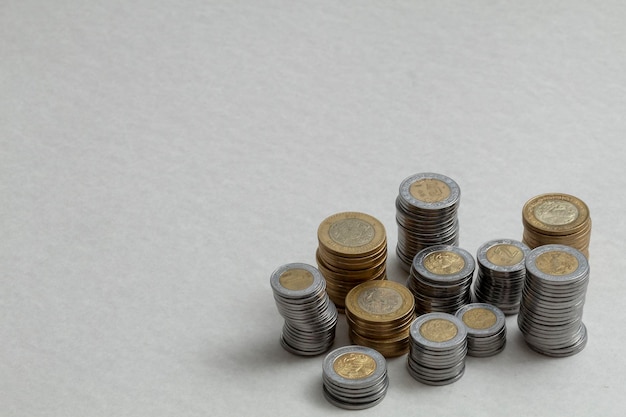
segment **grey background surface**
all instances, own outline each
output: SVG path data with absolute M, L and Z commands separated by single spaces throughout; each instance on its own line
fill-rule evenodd
M 273 300 L 268 277 L 277 266 L 290 262 L 315 263 L 316 229 L 325 216 L 342 211 L 363 211 L 384 223 L 389 241 L 388 278 L 405 282 L 394 252 L 397 239 L 394 202 L 401 180 L 424 170 L 450 175 L 461 186 L 460 246 L 474 254 L 481 244 L 493 238 L 522 238 L 521 208 L 530 197 L 550 191 L 577 195 L 589 205 L 593 221 L 590 282 L 584 316 L 590 335 L 588 347 L 577 356 L 554 360 L 534 353 L 525 346 L 513 317 L 508 319 L 509 338 L 506 351 L 490 359 L 469 358 L 463 379 L 446 387 L 428 387 L 410 379 L 404 357 L 388 360 L 390 387 L 383 403 L 358 415 L 590 415 L 619 416 L 625 408 L 624 297 L 626 106 L 626 8 L 623 2 L 543 1 L 342 1 L 137 1 L 133 2 L 5 1 L 0 7 L 0 320 L 0 416 L 249 415 L 347 415 L 324 400 L 321 389 L 321 357 L 300 359 L 282 350 L 278 342 L 282 322 Z M 335 346 L 349 344 L 345 322 L 340 321 Z

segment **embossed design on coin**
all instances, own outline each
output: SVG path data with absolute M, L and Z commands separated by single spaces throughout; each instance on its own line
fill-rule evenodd
M 449 275 L 457 273 L 463 269 L 465 265 L 465 262 L 461 256 L 455 253 L 448 251 L 438 251 L 430 254 L 424 259 L 423 264 L 430 272 L 440 275 Z
M 365 378 L 374 373 L 376 369 L 376 362 L 371 356 L 361 353 L 348 352 L 338 357 L 333 364 L 334 371 L 339 375 L 347 379 L 360 379 Z
M 450 187 L 444 182 L 438 179 L 425 178 L 417 181 L 411 184 L 409 190 L 410 194 L 415 198 L 426 203 L 434 203 L 442 201 L 448 198 L 451 193 Z
M 296 268 L 290 269 L 282 273 L 279 278 L 279 282 L 281 286 L 289 290 L 298 291 L 308 288 L 312 285 L 314 281 L 314 277 L 310 272 L 303 269 Z
M 329 230 L 329 234 L 333 241 L 341 245 L 349 247 L 356 247 L 365 245 L 371 242 L 375 235 L 375 230 L 370 224 L 363 220 L 354 218 L 349 218 L 335 222 L 337 223 L 332 224 Z
M 488 249 L 486 253 L 486 256 L 489 261 L 495 265 L 500 266 L 511 266 L 517 264 L 523 260 L 524 254 L 520 249 L 513 245 L 509 244 L 498 244 L 500 245 L 495 245 Z
M 371 314 L 382 315 L 392 313 L 398 310 L 403 305 L 403 299 L 400 293 L 393 289 L 381 287 L 375 287 L 364 290 L 358 297 L 358 306 Z
M 552 251 L 541 254 L 536 258 L 535 263 L 538 269 L 543 272 L 550 275 L 566 275 L 575 271 L 579 265 L 578 260 L 571 254 L 559 251 Z
M 454 338 L 458 332 L 456 325 L 451 321 L 437 318 L 426 321 L 419 329 L 421 335 L 428 340 L 435 342 L 445 342 Z
M 575 205 L 567 201 L 561 200 L 546 200 L 533 209 L 535 217 L 540 221 L 548 225 L 557 226 L 568 224 L 576 220 L 579 214 L 578 210 Z
M 473 329 L 478 329 L 480 330 L 489 328 L 496 324 L 497 318 L 495 314 L 491 311 L 485 308 L 475 308 L 466 312 L 462 317 L 463 322 L 469 327 Z

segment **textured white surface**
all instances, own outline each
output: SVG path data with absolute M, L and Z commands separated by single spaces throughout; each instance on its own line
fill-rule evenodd
M 401 180 L 415 172 L 434 171 L 453 177 L 461 186 L 461 246 L 473 253 L 488 239 L 522 237 L 521 207 L 533 195 L 555 191 L 573 194 L 587 202 L 592 213 L 591 276 L 584 316 L 590 335 L 588 347 L 577 356 L 553 360 L 534 353 L 525 346 L 513 317 L 508 319 L 509 339 L 505 352 L 490 359 L 468 359 L 466 374 L 457 384 L 431 388 L 410 379 L 404 357 L 388 361 L 391 386 L 383 403 L 358 415 L 582 415 L 622 416 L 626 408 L 624 342 L 625 247 L 626 9 L 623 2 L 541 1 L 404 1 L 390 2 L 186 1 L 139 1 L 131 2 L 9 1 L 0 6 L 0 231 L 0 414 L 4 416 L 246 415 L 275 416 L 346 414 L 321 397 L 321 358 L 296 358 L 277 344 L 282 322 L 274 304 L 268 278 L 275 267 L 292 261 L 315 264 L 316 228 L 327 215 L 346 210 L 367 212 L 382 221 L 389 235 L 389 279 L 405 281 L 394 254 L 397 237 L 394 202 Z M 343 321 L 339 326 L 336 347 L 349 343 Z

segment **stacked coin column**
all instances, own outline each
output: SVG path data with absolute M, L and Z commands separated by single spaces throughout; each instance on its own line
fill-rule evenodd
M 480 247 L 477 252 L 478 270 L 474 284 L 474 301 L 482 303 L 488 303 L 496 306 L 508 315 L 517 314 L 521 297 L 526 272 L 525 267 L 525 260 L 530 251 L 526 245 L 518 241 L 509 239 L 500 239 L 487 242 Z
M 341 313 L 345 306 L 345 297 L 349 291 L 357 285 L 365 281 L 386 279 L 387 242 L 385 229 L 381 222 L 367 214 L 355 212 L 341 212 L 333 215 L 325 219 L 318 228 L 318 237 L 319 245 L 316 255 L 318 267 L 325 278 L 327 283 L 327 293 Z
M 506 323 L 504 313 L 498 308 L 490 304 L 482 303 L 473 303 L 462 307 L 456 314 L 456 317 L 460 319 L 465 325 L 467 333 L 468 355 L 478 357 L 485 357 L 492 356 L 504 350 L 506 343 Z
M 460 189 L 457 183 L 447 176 L 434 173 L 420 173 L 409 177 L 402 181 L 399 188 L 399 194 L 396 200 L 396 219 L 398 227 L 398 239 L 396 251 L 402 267 L 408 272 L 411 266 L 414 256 L 424 248 L 435 245 L 458 245 L 459 235 L 459 226 L 457 214 L 460 200 Z
M 471 302 L 471 287 L 475 266 L 475 262 L 472 255 L 468 251 L 455 246 L 437 245 L 422 250 L 414 258 L 407 282 L 407 286 L 414 296 L 415 300 L 415 310 L 418 315 L 433 312 L 443 312 L 454 314 L 460 307 Z
M 518 318 L 518 325 L 526 342 L 533 350 L 548 356 L 561 357 L 573 355 L 583 350 L 587 341 L 587 332 L 582 320 L 583 310 L 590 269 L 586 258 L 580 251 L 565 245 L 550 244 L 533 249 L 528 256 L 526 263 L 527 276 L 524 287 Z
M 320 272 L 313 266 L 302 263 L 290 263 L 277 268 L 270 277 L 270 282 L 278 310 L 285 320 L 281 339 L 281 343 L 284 349 L 294 354 L 306 356 L 318 355 L 329 350 L 334 342 L 338 314 L 334 305 L 325 292 L 325 281 Z

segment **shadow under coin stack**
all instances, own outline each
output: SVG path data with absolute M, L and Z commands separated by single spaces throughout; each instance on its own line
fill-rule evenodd
M 552 193 L 537 196 L 529 200 L 524 206 L 522 212 L 522 219 L 524 228 L 523 237 L 523 242 L 528 245 L 530 249 L 549 244 L 561 244 L 573 247 L 589 258 L 589 249 L 591 230 L 591 219 L 589 209 L 583 201 L 571 195 L 559 193 Z
M 461 378 L 465 369 L 465 359 L 467 351 L 466 329 L 463 323 L 453 315 L 446 313 L 435 313 L 426 314 L 419 317 L 411 324 L 410 335 L 410 351 L 408 357 L 408 369 L 411 376 L 418 381 L 430 385 L 444 385 L 452 383 Z
M 325 219 L 318 228 L 318 237 L 319 245 L 316 255 L 318 268 L 326 280 L 327 286 L 327 293 L 339 311 L 343 312 L 345 305 L 345 297 L 350 290 L 360 283 L 371 280 L 386 280 L 387 239 L 385 229 L 381 222 L 367 214 L 355 212 L 341 212 L 333 215 Z
M 464 324 L 466 328 L 467 334 L 468 355 L 476 357 L 485 357 L 492 356 L 504 350 L 506 343 L 506 321 L 504 313 L 498 308 L 490 304 L 482 303 L 474 303 L 463 306 L 456 314 L 456 317 L 460 319 Z
M 583 350 L 587 341 L 587 331 L 582 321 L 583 309 L 590 271 L 587 259 L 581 252 L 568 246 L 552 244 L 538 247 L 531 251 L 526 262 L 527 275 L 517 322 L 526 342 L 532 349 L 547 356 L 560 357 L 571 356 Z
M 458 245 L 459 235 L 459 226 L 457 212 L 460 201 L 460 189 L 456 182 L 444 175 L 433 173 L 420 173 L 409 177 L 402 181 L 396 201 L 396 220 L 398 227 L 398 240 L 396 252 L 403 269 L 408 272 L 415 255 L 424 248 L 435 245 Z
M 370 281 L 361 284 L 351 290 L 346 297 L 346 305 L 345 314 L 350 330 L 350 338 L 356 344 L 373 348 L 386 357 L 393 357 L 405 354 L 408 350 L 409 330 L 411 324 L 415 317 L 414 308 L 414 298 L 410 291 L 403 285 L 392 281 Z
M 275 270 L 271 276 L 270 281 L 278 311 L 285 318 L 281 339 L 281 343 L 284 349 L 297 355 L 310 356 L 322 354 L 330 349 L 334 341 L 338 314 L 334 305 L 325 292 L 325 281 L 320 272 L 313 266 L 302 263 L 290 263 L 282 266 Z
M 526 245 L 518 241 L 509 239 L 500 239 L 487 242 L 478 249 L 477 254 L 478 271 L 474 283 L 474 301 L 491 304 L 498 307 L 506 315 L 518 314 L 519 306 L 526 273 L 525 266 L 525 260 L 531 250 Z
M 323 373 L 323 392 L 326 399 L 335 406 L 346 409 L 364 409 L 372 407 L 381 402 L 386 394 L 389 383 L 385 358 L 377 351 L 368 347 L 351 345 L 339 348 L 329 353 L 325 358 L 322 365 Z
M 414 257 L 407 284 L 415 299 L 415 310 L 418 315 L 433 312 L 443 312 L 454 314 L 460 307 L 471 302 L 471 285 L 475 267 L 475 262 L 472 255 L 467 251 L 459 247 L 446 245 L 437 245 L 422 250 Z

